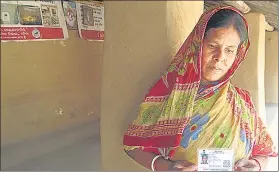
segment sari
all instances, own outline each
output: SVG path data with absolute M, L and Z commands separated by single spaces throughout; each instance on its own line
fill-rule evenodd
M 140 105 L 140 109 L 136 119 L 128 127 L 123 139 L 124 149 L 129 150 L 139 148 L 144 151 L 162 155 L 166 158 L 173 160 L 185 160 L 197 164 L 197 150 L 209 148 L 228 148 L 234 151 L 234 158 L 235 162 L 241 159 L 256 156 L 277 156 L 273 142 L 265 126 L 256 111 L 249 92 L 233 85 L 230 80 L 246 56 L 250 43 L 248 38 L 239 45 L 235 61 L 224 77 L 217 82 L 213 82 L 205 86 L 201 85 L 201 66 L 202 46 L 207 23 L 213 14 L 223 9 L 229 9 L 235 11 L 243 17 L 248 31 L 248 24 L 244 16 L 235 8 L 228 6 L 220 6 L 211 9 L 203 13 L 195 27 L 181 47 L 162 76 L 149 91 Z

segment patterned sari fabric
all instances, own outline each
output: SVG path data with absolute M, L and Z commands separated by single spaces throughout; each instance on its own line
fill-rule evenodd
M 208 21 L 213 14 L 222 9 L 231 9 L 242 15 L 239 11 L 231 7 L 224 6 L 220 6 L 204 13 L 193 30 L 184 43 L 160 80 L 151 88 L 140 106 L 140 110 L 138 116 L 128 128 L 123 139 L 125 150 L 131 150 L 135 148 L 140 148 L 144 151 L 151 152 L 164 155 L 173 160 L 187 160 L 197 164 L 197 149 L 204 148 L 232 148 L 235 152 L 235 161 L 240 159 L 258 155 L 267 156 L 277 156 L 272 140 L 256 111 L 248 92 L 234 86 L 229 81 L 245 57 L 250 44 L 248 39 L 239 46 L 236 59 L 224 78 L 219 81 L 206 86 L 201 86 L 201 63 L 202 47 L 205 29 Z M 246 19 L 244 18 L 248 31 L 248 25 Z

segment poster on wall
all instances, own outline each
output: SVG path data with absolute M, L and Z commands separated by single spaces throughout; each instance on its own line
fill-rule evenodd
M 61 39 L 63 40 L 68 38 L 68 33 L 63 12 L 62 6 L 60 1 L 54 0 L 34 0 L 32 1 L 1 1 L 1 42 L 14 41 L 23 41 L 46 40 L 57 40 Z
M 79 34 L 82 39 L 96 41 L 104 41 L 104 4 L 101 2 L 92 1 L 88 2 L 84 1 L 78 1 L 80 2 L 76 2 L 77 15 L 78 25 Z
M 74 1 L 70 0 L 63 0 L 63 3 L 62 3 L 67 27 L 70 30 L 76 30 L 78 29 L 77 20 L 76 3 Z

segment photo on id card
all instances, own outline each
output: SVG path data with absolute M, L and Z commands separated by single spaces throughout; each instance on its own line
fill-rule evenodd
M 233 171 L 234 157 L 234 153 L 232 149 L 221 149 L 217 148 L 219 149 L 198 149 L 198 171 Z

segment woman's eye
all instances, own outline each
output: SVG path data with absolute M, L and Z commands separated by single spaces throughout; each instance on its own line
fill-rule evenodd
M 227 52 L 231 54 L 232 53 L 234 53 L 234 51 L 232 50 L 227 50 Z
M 211 48 L 215 48 L 216 46 L 211 44 L 207 45 Z

